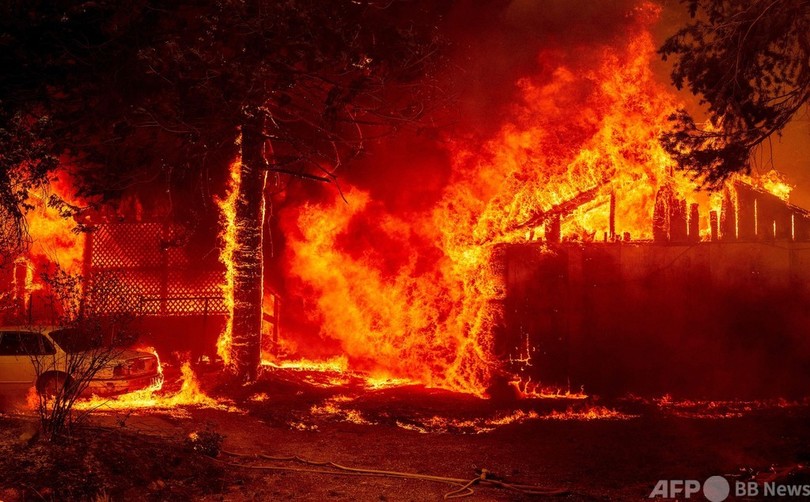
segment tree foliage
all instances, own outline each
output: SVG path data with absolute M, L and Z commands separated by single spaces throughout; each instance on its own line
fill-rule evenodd
M 109 95 L 106 89 L 111 89 L 109 77 L 121 67 L 112 63 L 112 54 L 105 59 L 89 56 L 103 45 L 108 53 L 112 44 L 102 34 L 105 28 L 92 4 L 61 1 L 38 3 L 11 1 L 0 4 L 0 92 L 0 219 L 3 229 L 2 249 L 11 256 L 25 246 L 26 232 L 25 213 L 30 209 L 29 192 L 47 187 L 50 175 L 58 165 L 61 155 L 86 151 L 83 146 L 106 139 L 91 132 L 98 122 L 88 118 L 110 111 L 100 103 L 100 97 Z
M 435 86 L 425 85 L 439 45 L 436 24 L 449 3 L 418 0 L 378 0 L 362 1 L 270 0 L 167 1 L 163 0 L 87 1 L 56 0 L 49 2 L 12 1 L 0 5 L 0 93 L 0 128 L 16 133 L 11 119 L 20 115 L 30 124 L 47 123 L 52 157 L 66 158 L 80 179 L 79 195 L 112 198 L 133 187 L 151 185 L 151 193 L 172 193 L 197 190 L 200 200 L 175 209 L 190 211 L 210 199 L 212 174 L 235 153 L 234 140 L 246 106 L 272 116 L 266 138 L 274 143 L 273 169 L 278 173 L 334 181 L 334 170 L 360 151 L 364 140 L 389 132 L 423 115 Z M 31 173 L 39 183 L 55 162 Z
M 664 59 L 675 58 L 671 81 L 679 88 L 687 87 L 693 94 L 701 96 L 701 104 L 707 105 L 709 116 L 708 124 L 700 124 L 684 110 L 674 115 L 675 129 L 663 137 L 663 144 L 683 168 L 690 169 L 708 184 L 716 186 L 733 173 L 750 169 L 748 162 L 751 153 L 773 134 L 781 131 L 790 120 L 810 99 L 810 3 L 806 0 L 770 0 L 754 2 L 741 2 L 729 0 L 684 0 L 693 20 L 668 39 L 659 50 Z
M 31 207 L 28 201 L 28 192 L 42 186 L 47 179 L 47 175 L 57 164 L 56 158 L 52 153 L 52 144 L 49 137 L 49 122 L 47 117 L 32 118 L 22 113 L 6 110 L 0 101 L 0 224 L 0 267 L 15 258 L 18 251 L 24 247 L 27 235 L 24 214 Z
M 152 40 L 138 51 L 138 59 L 157 92 L 145 107 L 154 119 L 182 134 L 201 151 L 217 148 L 223 140 L 231 142 L 246 114 L 262 114 L 267 118 L 265 139 L 272 144 L 271 171 L 324 180 L 334 179 L 333 169 L 358 152 L 364 139 L 378 126 L 387 130 L 420 117 L 434 87 L 423 84 L 437 46 L 434 18 L 438 9 L 427 2 L 405 1 L 343 1 L 291 0 L 283 2 L 230 0 L 206 4 L 190 4 L 178 7 L 175 16 L 162 16 Z

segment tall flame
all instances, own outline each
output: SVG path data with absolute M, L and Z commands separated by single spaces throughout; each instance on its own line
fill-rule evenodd
M 220 220 L 221 227 L 220 238 L 222 242 L 222 247 L 220 253 L 220 260 L 225 267 L 225 280 L 221 286 L 226 307 L 232 313 L 234 302 L 234 275 L 235 271 L 233 259 L 233 255 L 236 248 L 236 228 L 235 205 L 241 182 L 241 176 L 240 171 L 241 159 L 236 159 L 229 167 L 230 178 L 225 199 L 218 199 L 217 203 L 221 211 Z M 232 329 L 233 323 L 232 315 L 227 315 L 226 324 L 217 341 L 217 353 L 228 366 L 231 362 Z
M 676 195 L 688 205 L 700 206 L 698 226 L 704 240 L 710 234 L 709 211 L 720 205 L 720 198 L 698 190 L 695 181 L 680 170 L 658 142 L 678 104 L 670 91 L 657 82 L 650 66 L 656 50 L 647 26 L 658 17 L 659 7 L 644 3 L 625 45 L 591 48 L 598 57 L 566 65 L 543 52 L 539 56 L 543 66 L 554 70 L 516 82 L 522 97 L 509 119 L 489 141 L 478 145 L 449 140 L 453 171 L 438 204 L 430 209 L 394 214 L 369 193 L 352 187 L 344 191 L 348 204 L 336 194 L 331 202 L 303 205 L 287 216 L 287 267 L 293 292 L 314 300 L 308 313 L 320 329 L 321 336 L 337 340 L 351 367 L 482 396 L 499 367 L 494 352 L 493 333 L 501 322 L 504 293 L 503 273 L 496 268 L 499 245 L 544 238 L 587 242 L 606 239 L 653 239 L 653 217 L 659 192 Z M 772 181 L 774 191 L 785 191 L 785 185 Z M 559 222 L 557 231 L 548 224 Z
M 601 64 L 584 73 L 559 65 L 550 78 L 524 78 L 517 83 L 523 97 L 512 118 L 484 147 L 456 144 L 453 148 L 453 174 L 440 203 L 431 210 L 402 217 L 387 213 L 368 193 L 355 189 L 347 190 L 348 205 L 337 198 L 330 204 L 306 205 L 298 211 L 296 228 L 289 230 L 289 269 L 301 282 L 303 294 L 315 293 L 317 310 L 312 315 L 321 323 L 323 335 L 337 338 L 354 365 L 455 390 L 482 394 L 495 370 L 492 333 L 500 318 L 498 302 L 504 296 L 501 274 L 491 266 L 498 244 L 524 241 L 543 232 L 543 215 L 557 211 L 563 216 L 562 231 L 567 238 L 590 240 L 607 230 L 610 194 L 618 194 L 615 227 L 638 238 L 651 238 L 651 218 L 657 189 L 666 182 L 694 190 L 688 179 L 673 172 L 673 163 L 657 142 L 676 103 L 655 81 L 648 64 L 655 51 L 649 34 L 642 30 L 622 49 L 603 47 Z M 353 249 L 347 234 L 371 226 L 375 240 L 371 248 Z M 567 212 L 559 210 L 572 200 L 582 202 Z
M 58 263 L 61 268 L 67 272 L 76 273 L 80 272 L 83 258 L 83 241 L 74 231 L 76 224 L 73 220 L 60 213 L 59 209 L 48 204 L 49 193 L 40 193 L 32 193 L 30 202 L 33 207 L 26 215 L 28 223 L 28 231 L 31 241 L 29 256 L 38 261 L 44 261 Z M 53 179 L 49 185 L 49 192 L 68 202 L 73 202 L 70 186 L 67 182 L 60 179 Z

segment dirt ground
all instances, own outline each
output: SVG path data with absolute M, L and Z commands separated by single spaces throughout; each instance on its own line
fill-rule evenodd
M 360 379 L 344 378 L 339 386 L 325 384 L 335 376 L 276 369 L 251 386 L 209 388 L 209 394 L 230 396 L 221 407 L 181 407 L 171 410 L 101 411 L 94 413 L 88 426 L 60 446 L 30 439 L 34 418 L 17 410 L 0 415 L 0 500 L 263 500 L 408 501 L 439 500 L 460 485 L 427 480 L 354 475 L 325 466 L 255 456 L 296 457 L 343 466 L 473 480 L 484 469 L 505 482 L 564 492 L 554 497 L 564 500 L 627 500 L 647 498 L 658 479 L 703 479 L 717 475 L 795 482 L 808 478 L 803 465 L 810 462 L 810 407 L 807 402 L 711 403 L 626 399 L 608 403 L 587 399 L 482 400 L 474 397 L 412 386 L 368 389 Z M 476 484 L 470 500 L 533 500 L 539 496 Z M 204 438 L 224 437 L 215 459 L 188 438 L 195 433 Z

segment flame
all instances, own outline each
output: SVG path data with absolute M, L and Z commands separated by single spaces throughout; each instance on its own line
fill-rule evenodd
M 339 395 L 326 400 L 320 405 L 313 405 L 310 409 L 310 415 L 317 417 L 328 417 L 334 420 L 353 423 L 361 425 L 374 425 L 373 423 L 365 419 L 360 411 L 353 409 L 347 409 L 340 406 L 341 403 L 351 402 L 354 399 L 348 396 Z
M 254 402 L 264 402 L 270 399 L 268 394 L 266 393 L 259 393 L 250 397 L 249 399 Z
M 611 198 L 615 197 L 615 235 L 630 234 L 632 239 L 650 239 L 656 194 L 664 186 L 688 202 L 702 206 L 699 227 L 704 238 L 709 234 L 709 209 L 719 202 L 696 189 L 695 182 L 677 169 L 658 141 L 678 103 L 655 79 L 649 67 L 656 51 L 646 27 L 633 34 L 626 48 L 603 47 L 601 63 L 586 70 L 559 65 L 550 77 L 523 78 L 517 84 L 523 95 L 510 121 L 484 146 L 452 142 L 453 174 L 440 202 L 432 209 L 403 216 L 390 213 L 367 192 L 352 187 L 344 191 L 348 204 L 336 196 L 331 202 L 304 205 L 296 211 L 294 228 L 288 228 L 288 264 L 302 296 L 315 297 L 311 318 L 321 326 L 321 336 L 338 339 L 353 368 L 382 371 L 390 376 L 482 396 L 497 365 L 492 352 L 492 333 L 500 318 L 499 303 L 504 294 L 503 278 L 492 265 L 498 244 L 521 242 L 545 234 L 544 225 L 551 216 L 559 217 L 562 239 L 591 241 L 609 233 Z M 378 237 L 373 244 L 357 251 L 347 237 L 359 224 Z M 540 397 L 561 395 L 536 386 L 519 392 Z M 568 393 L 566 397 L 585 398 L 584 393 Z
M 404 378 L 369 376 L 365 376 L 365 388 L 369 390 L 379 390 L 394 387 L 398 387 L 414 385 L 419 385 L 417 381 Z
M 58 203 L 59 199 L 72 206 L 78 205 L 71 195 L 73 191 L 67 182 L 59 178 L 53 178 L 48 186 L 29 193 L 26 202 L 29 208 L 25 215 L 25 219 L 29 244 L 26 250 L 14 259 L 10 275 L 10 282 L 4 286 L 11 286 L 10 296 L 19 307 L 10 320 L 6 317 L 5 322 L 18 323 L 20 316 L 26 316 L 31 320 L 39 318 L 40 312 L 30 310 L 36 305 L 41 307 L 45 303 L 33 301 L 35 292 L 48 294 L 42 277 L 47 273 L 53 273 L 55 265 L 68 273 L 76 275 L 82 272 L 84 253 L 83 239 L 76 232 L 77 224 L 71 217 L 72 211 L 66 210 Z
M 541 414 L 534 410 L 525 411 L 520 409 L 507 413 L 503 413 L 487 418 L 478 418 L 462 419 L 451 417 L 433 416 L 425 419 L 407 421 L 399 420 L 395 422 L 398 427 L 423 434 L 438 433 L 451 433 L 485 434 L 504 426 L 536 420 L 575 420 L 580 421 L 603 420 L 626 420 L 637 418 L 637 415 L 630 415 L 602 406 L 592 406 L 579 410 L 570 407 L 565 412 L 553 411 L 546 414 Z
M 583 420 L 587 421 L 592 420 L 626 420 L 638 417 L 635 415 L 630 415 L 602 406 L 593 406 L 582 410 L 577 410 L 570 408 L 564 412 L 554 412 L 541 418 L 549 420 Z
M 69 273 L 80 273 L 82 269 L 84 242 L 75 232 L 76 224 L 72 219 L 61 213 L 59 209 L 48 204 L 49 195 L 54 195 L 71 204 L 76 204 L 69 182 L 56 178 L 51 181 L 47 192 L 35 193 L 30 194 L 30 202 L 33 207 L 26 215 L 31 243 L 29 251 L 29 257 L 37 261 L 56 263 L 65 271 Z
M 262 360 L 263 367 L 281 370 L 287 370 L 306 373 L 301 379 L 314 386 L 321 387 L 335 387 L 346 386 L 358 382 L 367 390 L 376 390 L 393 387 L 399 387 L 409 385 L 419 385 L 417 381 L 389 376 L 383 373 L 371 373 L 350 371 L 348 359 L 344 354 L 323 360 L 298 359 L 294 360 Z
M 16 259 L 14 263 L 18 271 L 21 266 L 24 270 L 23 277 L 19 277 L 16 271 L 12 275 L 12 298 L 17 301 L 22 301 L 23 311 L 27 311 L 29 307 L 30 297 L 31 292 L 43 289 L 42 284 L 35 280 L 35 267 L 32 261 L 28 258 L 23 256 Z M 18 281 L 22 281 L 21 285 Z
M 531 381 L 531 379 L 524 380 L 519 378 L 510 381 L 509 384 L 515 391 L 517 396 L 522 399 L 544 399 L 557 398 L 581 400 L 590 397 L 581 390 L 577 392 L 573 392 L 569 389 L 564 390 L 556 387 L 543 387 L 540 383 Z
M 230 178 L 225 198 L 215 200 L 221 212 L 220 218 L 221 228 L 219 236 L 222 242 L 222 246 L 219 257 L 226 270 L 224 282 L 221 286 L 225 304 L 229 312 L 233 312 L 234 300 L 234 282 L 235 266 L 233 260 L 233 255 L 237 245 L 236 240 L 236 221 L 235 206 L 241 183 L 241 159 L 237 158 L 229 167 Z M 217 353 L 226 365 L 231 365 L 231 353 L 233 320 L 232 315 L 228 315 L 225 326 L 217 341 Z
M 344 355 L 340 355 L 324 360 L 315 360 L 303 359 L 283 361 L 279 361 L 263 360 L 261 365 L 278 369 L 287 369 L 301 371 L 310 371 L 331 372 L 342 373 L 347 371 L 348 367 L 348 358 Z
M 774 195 L 787 202 L 791 193 L 795 187 L 787 181 L 785 175 L 773 169 L 764 174 L 754 177 L 742 175 L 737 175 L 735 179 L 762 189 Z
M 107 397 L 93 396 L 87 399 L 78 400 L 73 407 L 77 410 L 98 410 L 107 411 L 145 409 L 152 410 L 174 410 L 183 406 L 195 406 L 236 411 L 233 407 L 210 397 L 204 393 L 189 362 L 184 362 L 181 368 L 181 387 L 177 392 L 166 395 L 161 393 L 162 386 L 157 386 L 111 398 Z
M 639 400 L 653 406 L 664 412 L 680 418 L 701 419 L 718 419 L 739 418 L 755 412 L 778 409 L 805 407 L 810 403 L 810 399 L 806 398 L 801 400 L 790 401 L 783 398 L 760 400 L 706 400 L 676 399 L 668 393 L 659 398 L 648 400 Z

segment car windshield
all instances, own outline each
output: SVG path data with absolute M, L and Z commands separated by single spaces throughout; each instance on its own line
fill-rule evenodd
M 105 346 L 105 341 L 103 336 L 98 333 L 87 333 L 77 329 L 69 328 L 53 331 L 50 334 L 51 338 L 66 352 L 70 353 L 88 351 L 101 348 Z

